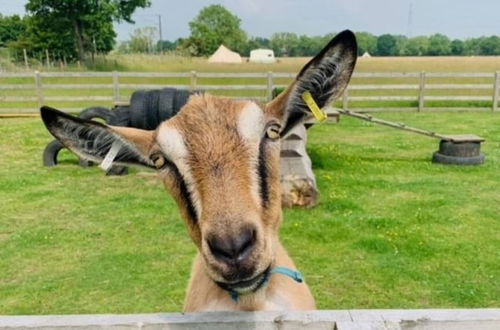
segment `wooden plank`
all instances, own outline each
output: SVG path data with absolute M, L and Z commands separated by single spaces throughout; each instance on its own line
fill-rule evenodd
M 270 102 L 273 98 L 272 93 L 273 95 L 273 74 L 270 70 L 267 74 L 267 101 Z
M 33 72 L 23 73 L 2 72 L 1 72 L 0 73 L 0 78 L 29 78 L 33 77 Z
M 483 142 L 486 140 L 485 139 L 476 135 L 472 134 L 464 134 L 460 135 L 444 135 L 446 139 L 443 140 L 458 142 Z
M 0 101 L 3 102 L 32 102 L 37 101 L 40 99 L 38 97 L 34 96 L 4 96 L 0 95 Z
M 46 96 L 44 101 L 65 101 L 69 102 L 86 101 L 113 101 L 113 97 L 111 96 Z
M 443 112 L 478 112 L 491 111 L 491 108 L 487 107 L 428 107 L 427 106 L 426 111 Z
M 0 108 L 0 114 L 4 113 L 9 114 L 17 113 L 22 114 L 39 113 L 39 107 L 31 107 L 29 108 Z M 57 108 L 61 111 L 71 113 L 78 113 L 82 111 L 82 108 L 69 107 L 66 107 L 62 108 Z
M 349 88 L 345 88 L 342 97 L 342 107 L 345 111 L 346 110 L 348 109 L 349 101 L 349 96 L 348 94 Z
M 424 110 L 425 102 L 425 86 L 426 78 L 426 74 L 424 71 L 420 73 L 419 82 L 419 87 L 418 102 L 418 106 L 417 111 L 420 112 Z
M 353 84 L 348 86 L 349 90 L 419 90 L 419 85 L 404 84 Z
M 351 108 L 350 110 L 362 113 L 371 112 L 416 112 L 418 108 L 414 107 L 386 107 L 382 108 L 380 107 L 374 107 L 372 108 Z
M 356 72 L 352 74 L 354 78 L 418 78 L 420 74 L 421 73 L 415 72 L 370 72 L 372 73 L 364 72 Z
M 491 96 L 426 96 L 426 99 L 429 100 L 450 101 L 460 100 L 461 101 L 473 101 L 471 100 L 478 101 L 489 101 L 491 100 Z
M 35 83 L 36 89 L 36 93 L 38 101 L 38 106 L 41 107 L 44 103 L 44 96 L 42 83 L 42 79 L 39 71 L 35 71 L 34 74 Z
M 46 83 L 43 88 L 46 89 L 53 89 L 51 90 L 58 89 L 110 89 L 114 87 L 114 85 L 112 84 L 54 84 Z
M 351 96 L 349 97 L 350 101 L 413 101 L 417 100 L 416 96 Z
M 120 96 L 120 91 L 119 76 L 117 71 L 113 71 L 113 76 L 112 80 L 113 84 L 113 95 L 114 101 L 119 101 L 121 97 Z
M 53 77 L 68 78 L 89 77 L 112 77 L 112 72 L 42 72 L 40 73 L 42 77 Z
M 161 89 L 167 87 L 175 88 L 180 89 L 187 89 L 190 87 L 186 85 L 181 85 L 161 84 L 130 84 L 126 83 L 128 84 L 120 84 L 120 88 L 123 89 Z
M 36 89 L 36 85 L 32 84 L 3 84 L 5 85 L 0 85 L 0 90 L 17 90 L 32 89 Z
M 199 78 L 227 78 L 225 77 L 234 78 L 267 78 L 267 73 L 217 73 L 199 72 L 198 75 Z
M 197 89 L 208 90 L 267 90 L 267 86 L 265 85 L 199 85 L 198 84 Z
M 427 73 L 427 76 L 431 78 L 456 78 L 460 77 L 479 78 L 492 78 L 494 74 L 492 73 L 443 73 L 439 73 L 436 72 L 432 73 Z
M 449 89 L 447 90 L 454 89 L 492 89 L 492 85 L 490 84 L 426 84 L 426 89 Z
M 493 88 L 492 111 L 498 111 L 499 94 L 500 82 L 500 71 L 496 71 L 495 74 L 494 84 Z
M 191 73 L 189 72 L 176 72 L 172 73 L 162 72 L 161 73 L 157 72 L 119 72 L 119 77 L 131 77 L 152 78 L 179 78 L 183 77 L 185 78 L 190 77 Z

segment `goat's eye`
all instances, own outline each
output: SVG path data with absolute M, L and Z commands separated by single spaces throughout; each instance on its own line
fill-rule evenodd
M 280 133 L 281 127 L 279 124 L 275 123 L 271 123 L 266 129 L 266 137 L 271 140 L 276 140 L 280 138 Z
M 160 169 L 164 167 L 166 163 L 166 160 L 164 156 L 160 153 L 153 153 L 150 158 L 151 160 L 154 164 L 157 169 Z

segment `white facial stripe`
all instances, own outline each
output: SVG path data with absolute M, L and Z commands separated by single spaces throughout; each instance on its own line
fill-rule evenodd
M 184 180 L 192 201 L 193 205 L 198 216 L 200 218 L 202 210 L 201 199 L 197 187 L 190 168 L 186 160 L 189 154 L 182 136 L 178 130 L 164 125 L 159 129 L 158 133 L 157 140 L 162 150 L 167 156 L 177 167 Z
M 265 126 L 265 117 L 261 108 L 253 102 L 248 102 L 246 106 L 242 110 L 238 119 L 238 131 L 240 135 L 249 146 L 250 158 L 250 162 L 249 173 L 251 181 L 251 193 L 254 200 L 257 205 L 261 204 L 259 192 L 259 174 L 257 170 L 259 161 L 259 145 L 262 138 Z

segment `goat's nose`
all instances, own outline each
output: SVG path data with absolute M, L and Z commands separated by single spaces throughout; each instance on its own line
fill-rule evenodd
M 251 253 L 255 244 L 256 238 L 256 232 L 252 229 L 244 229 L 238 236 L 221 237 L 215 235 L 206 240 L 214 257 L 223 262 L 230 264 L 238 263 L 246 259 Z

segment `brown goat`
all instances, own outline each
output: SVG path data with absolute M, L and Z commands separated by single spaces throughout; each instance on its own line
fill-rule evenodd
M 357 57 L 356 41 L 352 32 L 344 31 L 331 40 L 327 46 L 302 69 L 293 83 L 276 99 L 265 105 L 260 105 L 250 101 L 239 101 L 208 95 L 193 95 L 176 116 L 160 124 L 154 131 L 109 126 L 96 122 L 79 119 L 47 107 L 41 109 L 42 118 L 49 131 L 67 147 L 82 157 L 98 162 L 114 162 L 118 164 L 137 164 L 156 169 L 166 186 L 177 202 L 191 237 L 199 250 L 194 261 L 184 311 L 249 310 L 315 310 L 314 300 L 307 285 L 282 274 L 274 274 L 275 266 L 294 270 L 295 265 L 279 241 L 278 234 L 282 218 L 280 190 L 280 138 L 312 114 L 302 98 L 304 92 L 309 90 L 319 107 L 323 107 L 342 94 L 350 79 Z

